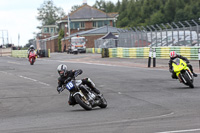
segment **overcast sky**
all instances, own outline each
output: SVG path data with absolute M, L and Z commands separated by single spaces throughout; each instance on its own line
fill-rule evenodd
M 38 12 L 37 8 L 40 8 L 41 6 L 46 0 L 0 0 L 0 45 L 2 45 L 4 39 L 4 44 L 7 44 L 7 42 L 12 43 L 16 46 L 23 46 L 28 43 L 28 40 L 34 38 L 33 32 L 39 32 L 37 28 L 36 27 L 41 25 L 39 21 L 36 18 Z M 71 7 L 75 5 L 82 5 L 82 4 L 84 0 L 53 0 L 55 6 L 63 8 L 66 14 L 70 11 Z M 87 0 L 87 4 L 91 6 L 94 5 L 96 0 Z M 119 0 L 104 0 L 107 1 L 111 1 L 115 3 Z

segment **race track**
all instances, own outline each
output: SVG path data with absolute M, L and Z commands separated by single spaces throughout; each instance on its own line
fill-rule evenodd
M 29 64 L 28 59 L 22 58 L 4 57 L 0 57 L 0 133 L 87 133 L 200 133 L 200 86 L 199 77 L 195 78 L 194 84 L 195 88 L 191 89 L 175 80 L 170 78 L 170 73 L 165 69 L 161 69 L 141 67 L 136 67 L 129 64 L 123 64 L 122 59 L 103 59 L 100 55 L 90 54 L 85 54 L 71 55 L 64 53 L 53 53 L 50 58 L 43 58 L 37 59 L 36 63 L 32 66 Z M 68 105 L 68 91 L 64 90 L 60 95 L 56 92 L 58 74 L 56 69 L 59 64 L 66 64 L 69 69 L 82 69 L 84 73 L 77 78 L 90 77 L 107 99 L 108 106 L 105 110 L 97 107 L 90 111 L 86 111 L 78 105 L 73 107 Z

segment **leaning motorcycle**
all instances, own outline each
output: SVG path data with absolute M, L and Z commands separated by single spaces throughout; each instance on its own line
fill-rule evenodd
M 76 80 L 75 77 L 76 77 L 80 74 L 74 74 L 76 75 L 72 78 L 73 79 L 69 78 L 64 82 L 66 82 L 62 87 L 63 89 L 67 89 L 75 99 L 76 103 L 80 105 L 80 106 L 86 110 L 92 110 L 92 108 L 99 106 L 101 108 L 106 108 L 107 106 L 107 102 L 105 98 L 104 98 L 102 94 L 100 95 L 97 94 L 90 88 L 86 85 L 84 85 L 82 84 L 82 80 Z
M 30 65 L 33 65 L 36 60 L 36 55 L 35 51 L 30 51 L 29 55 L 29 59 Z
M 194 87 L 193 83 L 194 79 L 193 75 L 191 71 L 187 65 L 187 63 L 182 60 L 183 59 L 177 58 L 172 62 L 173 70 L 176 74 L 176 75 L 181 83 L 182 83 L 192 88 L 194 88 Z

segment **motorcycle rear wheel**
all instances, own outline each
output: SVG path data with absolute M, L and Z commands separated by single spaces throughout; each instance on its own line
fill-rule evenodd
M 88 102 L 89 103 L 84 102 L 82 98 L 79 94 L 75 95 L 74 97 L 76 101 L 80 106 L 86 110 L 91 110 L 92 109 L 92 105 Z

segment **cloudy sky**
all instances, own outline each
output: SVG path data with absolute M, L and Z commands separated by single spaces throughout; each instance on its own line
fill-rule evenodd
M 41 25 L 39 21 L 36 18 L 38 12 L 37 8 L 40 8 L 42 4 L 43 4 L 45 0 L 0 0 L 0 45 L 9 43 L 13 43 L 16 46 L 23 46 L 28 43 L 28 40 L 34 38 L 34 32 L 39 32 L 37 28 L 36 27 Z M 84 0 L 53 0 L 55 6 L 63 8 L 66 14 L 70 11 L 71 7 L 75 5 L 82 5 L 83 1 L 86 1 Z M 96 0 L 87 0 L 88 5 L 92 6 L 93 5 L 94 5 Z M 107 1 L 111 1 L 115 3 L 119 0 L 104 0 Z

